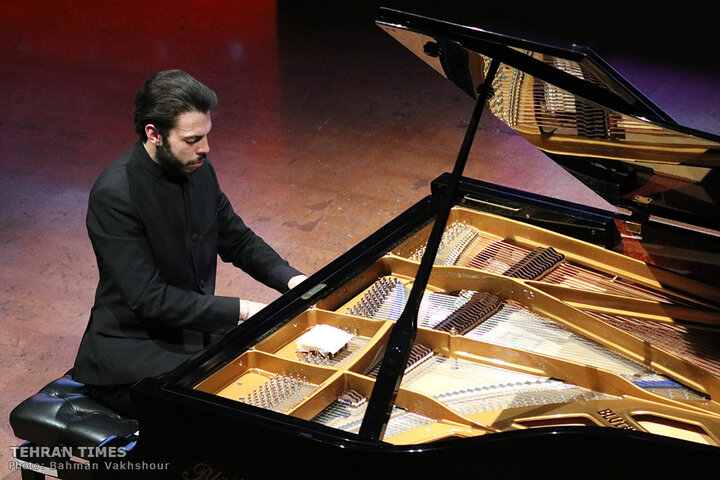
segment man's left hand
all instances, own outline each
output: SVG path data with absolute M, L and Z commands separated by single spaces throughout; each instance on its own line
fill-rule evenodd
M 300 274 L 302 275 L 297 275 L 291 278 L 288 282 L 288 289 L 292 289 L 306 279 L 307 279 L 307 276 Z

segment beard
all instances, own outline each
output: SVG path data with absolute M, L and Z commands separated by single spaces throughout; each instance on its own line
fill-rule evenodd
M 190 176 L 195 171 L 186 168 L 187 166 L 173 153 L 168 141 L 161 143 L 156 149 L 156 155 L 158 163 L 163 171 L 163 173 L 169 177 L 176 179 L 182 179 Z M 198 160 L 204 161 L 206 156 L 205 154 L 198 155 Z

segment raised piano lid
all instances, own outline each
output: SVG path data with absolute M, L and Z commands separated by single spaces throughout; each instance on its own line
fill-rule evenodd
M 487 106 L 494 115 L 613 204 L 630 210 L 642 218 L 650 217 L 718 230 L 720 226 L 720 171 L 720 137 L 679 125 L 622 77 L 589 48 L 578 46 L 560 48 L 390 9 L 382 9 L 377 23 L 384 30 L 437 71 L 475 99 L 491 59 L 499 59 L 502 63 L 493 83 L 494 93 Z

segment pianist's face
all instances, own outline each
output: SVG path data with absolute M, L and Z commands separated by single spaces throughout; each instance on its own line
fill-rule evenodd
M 209 150 L 208 135 L 212 127 L 210 114 L 194 111 L 180 114 L 177 119 L 175 125 L 159 143 L 156 149 L 156 160 L 169 174 L 177 176 L 187 176 L 192 174 L 201 166 Z

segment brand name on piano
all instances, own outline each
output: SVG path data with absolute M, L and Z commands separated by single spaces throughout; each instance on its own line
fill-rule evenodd
M 612 426 L 618 428 L 632 430 L 636 430 L 636 428 L 614 412 L 610 409 L 605 409 L 597 412 L 598 414 Z
M 199 463 L 194 465 L 192 472 L 184 471 L 182 476 L 186 480 L 243 480 L 242 478 L 226 476 L 222 471 L 211 466 L 205 463 Z

